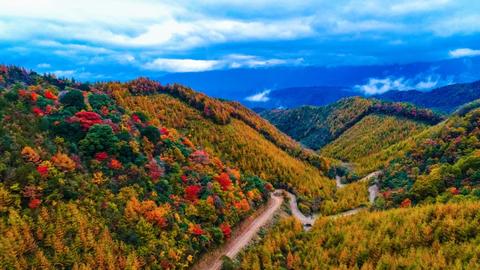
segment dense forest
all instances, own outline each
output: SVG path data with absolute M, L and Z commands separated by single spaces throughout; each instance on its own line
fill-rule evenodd
M 479 101 L 474 101 L 461 107 L 446 120 L 435 125 L 431 122 L 419 121 L 379 114 L 372 114 L 365 117 L 319 152 L 359 163 L 363 174 L 380 168 L 381 172 L 376 182 L 380 190 L 379 195 L 369 210 L 347 217 L 324 217 L 317 220 L 312 231 L 306 231 L 295 218 L 283 218 L 235 261 L 230 261 L 225 265 L 234 269 L 443 269 L 478 269 L 480 264 L 478 217 L 480 194 L 479 178 L 480 160 L 479 148 L 480 124 Z M 357 185 L 362 182 L 355 182 L 346 186 Z
M 237 103 L 222 101 L 210 98 L 180 85 L 169 85 L 162 87 L 156 86 L 155 91 L 146 91 L 148 94 L 141 95 L 136 91 L 129 91 L 127 87 L 122 87 L 117 85 L 113 93 L 118 102 L 126 108 L 139 110 L 147 115 L 181 131 L 196 144 L 203 145 L 228 163 L 236 164 L 245 173 L 257 175 L 269 181 L 277 187 L 284 188 L 297 194 L 300 208 L 305 214 L 320 211 L 334 213 L 351 209 L 367 204 L 366 186 L 350 187 L 346 190 L 337 190 L 334 181 L 326 177 L 331 161 L 321 157 L 312 151 L 303 149 L 300 145 L 282 133 L 256 114 Z M 204 103 L 211 104 L 207 112 L 202 105 L 190 106 L 194 101 L 199 104 Z M 227 112 L 225 117 L 213 117 L 211 112 Z M 355 189 L 360 192 L 346 192 Z M 212 109 L 216 106 L 225 109 Z M 146 83 L 146 79 L 141 79 L 142 83 Z M 138 80 L 130 84 L 139 84 Z M 225 120 L 214 120 L 220 118 Z
M 480 253 L 479 244 L 480 238 L 479 219 L 480 203 L 453 202 L 445 204 L 439 204 L 369 213 L 367 212 L 354 216 L 335 219 L 326 217 L 318 220 L 311 231 L 305 232 L 299 222 L 294 218 L 282 218 L 258 243 L 247 248 L 238 261 L 229 263 L 230 269 L 417 269 L 478 269 L 480 265 Z
M 209 113 L 213 111 L 220 111 L 211 105 L 207 111 L 189 106 L 189 101 L 167 93 L 182 91 L 192 91 L 190 96 L 197 95 L 197 93 L 178 85 L 162 87 L 153 94 L 143 95 L 132 94 L 128 89 L 120 87 L 113 92 L 119 104 L 127 108 L 139 110 L 161 122 L 165 122 L 183 132 L 195 143 L 203 145 L 228 163 L 236 164 L 243 172 L 257 175 L 271 182 L 276 186 L 291 190 L 299 195 L 303 210 L 308 211 L 318 209 L 318 203 L 323 200 L 331 198 L 336 189 L 333 181 L 323 174 L 328 170 L 328 161 L 321 158 L 312 151 L 304 150 L 295 142 L 277 130 L 270 124 L 254 113 L 236 103 L 224 102 L 208 98 L 213 102 L 234 112 L 235 118 L 231 113 L 227 113 L 223 121 L 216 121 Z M 290 150 L 281 150 L 288 146 Z M 257 130 L 267 130 L 262 133 Z
M 480 110 L 475 108 L 469 112 L 465 110 L 460 114 L 454 115 L 447 121 L 408 141 L 404 147 L 403 154 L 390 160 L 384 171 L 380 183 L 383 193 L 376 205 L 381 208 L 386 208 L 407 203 L 415 204 L 425 202 L 445 202 L 453 199 L 458 200 L 459 198 L 470 199 L 476 198 L 476 194 L 480 194 L 480 190 L 478 186 L 480 178 L 478 171 L 480 164 L 479 142 L 480 134 L 479 128 L 480 118 Z
M 351 170 L 349 170 L 349 178 L 356 179 L 378 169 L 382 166 L 382 158 L 386 157 L 384 151 L 394 145 L 422 132 L 430 126 L 424 123 L 408 119 L 384 115 L 372 114 L 366 116 L 333 141 L 326 145 L 319 151 L 322 155 L 335 158 L 349 163 Z
M 242 174 L 233 163 L 228 166 L 206 149 L 195 145 L 190 139 L 171 127 L 140 112 L 132 111 L 119 105 L 112 96 L 113 88 L 119 84 L 82 84 L 32 72 L 20 68 L 0 66 L 0 75 L 0 185 L 0 269 L 54 268 L 67 269 L 141 269 L 148 268 L 157 269 L 186 268 L 194 262 L 199 255 L 229 238 L 233 226 L 250 214 L 268 198 L 273 186 L 255 176 Z
M 443 120 L 443 116 L 426 109 L 419 108 L 407 103 L 394 103 L 358 97 L 352 97 L 343 99 L 329 105 L 320 107 L 308 106 L 292 109 L 283 110 L 279 109 L 261 112 L 261 115 L 267 119 L 284 132 L 308 147 L 317 150 L 323 147 L 337 138 L 367 116 L 372 115 L 380 115 L 393 116 L 402 119 L 406 119 L 429 125 L 433 125 Z
M 261 114 L 277 125 L 279 129 L 239 103 L 212 98 L 181 85 L 164 85 L 144 77 L 127 82 L 80 83 L 72 79 L 61 79 L 12 66 L 0 66 L 0 238 L 0 269 L 188 269 L 203 255 L 233 238 L 234 227 L 267 202 L 275 188 L 283 188 L 297 195 L 299 211 L 318 218 L 310 231 L 292 217 L 284 217 L 291 212 L 284 207 L 280 218 L 235 260 L 226 260 L 225 269 L 415 269 L 434 268 L 478 269 L 480 261 L 478 218 L 480 191 L 480 104 L 478 100 L 460 107 L 449 117 L 404 103 L 394 103 L 356 97 L 344 99 L 328 106 L 266 111 Z M 356 182 L 361 177 L 378 169 L 378 177 Z M 336 175 L 344 176 L 348 184 L 334 183 Z M 369 198 L 372 185 L 379 190 L 370 204 Z M 353 216 L 337 215 L 352 209 Z M 302 143 L 296 141 L 279 130 L 284 130 Z M 305 149 L 302 144 L 318 150 Z

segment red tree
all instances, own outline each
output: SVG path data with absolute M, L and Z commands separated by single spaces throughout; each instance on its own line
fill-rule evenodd
M 230 238 L 231 234 L 231 228 L 229 224 L 227 223 L 223 223 L 220 225 L 220 229 L 221 229 L 223 234 L 225 238 Z
M 112 159 L 109 164 L 108 163 L 109 168 L 116 170 L 121 169 L 122 167 L 122 163 L 116 159 Z
M 41 176 L 43 177 L 48 175 L 48 170 L 49 170 L 47 166 L 39 165 L 37 168 L 37 172 L 40 173 Z
M 108 158 L 108 154 L 105 152 L 100 152 L 95 154 L 95 158 L 96 160 L 101 162 L 107 159 Z
M 401 204 L 401 207 L 404 208 L 410 207 L 412 204 L 411 200 L 408 198 L 407 198 L 403 200 Z
M 81 126 L 84 130 L 87 130 L 92 126 L 96 124 L 101 124 L 102 120 L 100 115 L 94 112 L 81 111 L 76 113 L 75 116 L 69 118 L 67 122 L 79 122 Z
M 39 208 L 37 207 L 41 204 L 41 200 L 37 198 L 33 198 L 29 201 L 28 206 L 30 209 L 34 209 Z
M 196 185 L 192 185 L 185 188 L 185 197 L 186 199 L 191 201 L 194 202 L 198 200 L 198 193 L 200 192 L 201 188 L 200 186 Z
M 229 175 L 226 173 L 221 173 L 219 176 L 215 177 L 215 180 L 221 185 L 222 189 L 223 190 L 225 191 L 230 189 L 232 185 L 232 182 Z
M 45 98 L 52 100 L 56 100 L 59 98 L 49 90 L 46 90 L 44 93 Z

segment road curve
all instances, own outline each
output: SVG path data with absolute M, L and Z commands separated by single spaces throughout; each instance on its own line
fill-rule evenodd
M 204 256 L 192 269 L 199 270 L 217 270 L 221 269 L 223 256 L 227 256 L 233 258 L 249 243 L 262 227 L 266 225 L 273 217 L 284 201 L 284 195 L 289 198 L 289 204 L 292 215 L 300 221 L 303 225 L 305 230 L 309 230 L 319 215 L 306 216 L 299 210 L 296 196 L 288 191 L 277 189 L 271 195 L 271 197 L 267 204 L 260 212 L 256 218 L 248 219 L 241 224 L 239 231 L 232 236 L 225 244 L 214 251 Z M 337 218 L 347 216 L 354 215 L 365 209 L 364 207 L 353 209 L 334 215 L 328 217 L 330 218 Z M 378 186 L 375 184 L 369 187 L 369 199 L 371 203 L 375 200 L 378 192 Z M 368 175 L 359 181 L 368 181 L 373 177 L 377 177 L 381 172 L 377 171 Z M 342 188 L 347 185 L 340 183 L 340 177 L 336 177 L 337 188 Z
M 282 190 L 278 190 L 275 192 L 281 192 L 287 195 L 289 199 L 289 204 L 291 211 L 292 215 L 298 219 L 303 225 L 306 230 L 308 230 L 313 224 L 318 217 L 317 215 L 310 216 L 306 216 L 299 210 L 296 196 L 293 194 L 289 192 Z
M 272 193 L 269 201 L 262 212 L 253 220 L 246 220 L 242 227 L 239 231 L 237 235 L 232 235 L 232 238 L 228 240 L 224 245 L 220 247 L 215 251 L 207 255 L 191 269 L 204 270 L 216 270 L 221 269 L 222 263 L 222 259 L 223 255 L 233 258 L 249 243 L 262 227 L 266 225 L 273 217 L 282 204 L 284 199 L 278 192 Z

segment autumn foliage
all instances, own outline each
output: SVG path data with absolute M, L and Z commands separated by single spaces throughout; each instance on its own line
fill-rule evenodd
M 111 95 L 118 89 L 126 89 L 139 94 L 163 89 L 159 83 L 143 78 L 127 84 L 115 83 L 84 84 L 47 75 L 40 75 L 20 68 L 0 66 L 2 79 L 0 95 L 0 192 L 0 269 L 51 269 L 55 268 L 78 269 L 184 269 L 190 267 L 202 253 L 224 242 L 231 235 L 231 227 L 249 215 L 269 197 L 265 180 L 252 176 L 247 177 L 229 167 L 218 157 L 166 123 L 139 111 L 121 107 Z M 246 196 L 253 193 L 259 196 Z
M 68 119 L 70 123 L 78 122 L 84 130 L 87 130 L 92 126 L 96 124 L 100 124 L 102 123 L 102 119 L 100 115 L 94 112 L 80 111 L 82 112 L 77 112 L 74 116 Z

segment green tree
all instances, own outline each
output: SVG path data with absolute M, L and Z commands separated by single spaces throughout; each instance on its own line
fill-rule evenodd
M 117 144 L 119 140 L 115 135 L 111 127 L 107 125 L 98 124 L 91 127 L 88 132 L 85 138 L 80 141 L 80 150 L 84 152 L 84 154 L 89 155 L 93 155 L 96 153 L 105 151 L 113 155 L 117 150 Z
M 60 102 L 66 106 L 67 107 L 76 107 L 78 111 L 79 110 L 86 108 L 86 106 L 82 92 L 77 90 L 71 90 L 66 93 L 60 97 Z
M 148 138 L 148 140 L 154 144 L 157 144 L 160 139 L 161 134 L 157 127 L 152 126 L 148 126 L 141 131 L 142 136 L 144 136 Z

